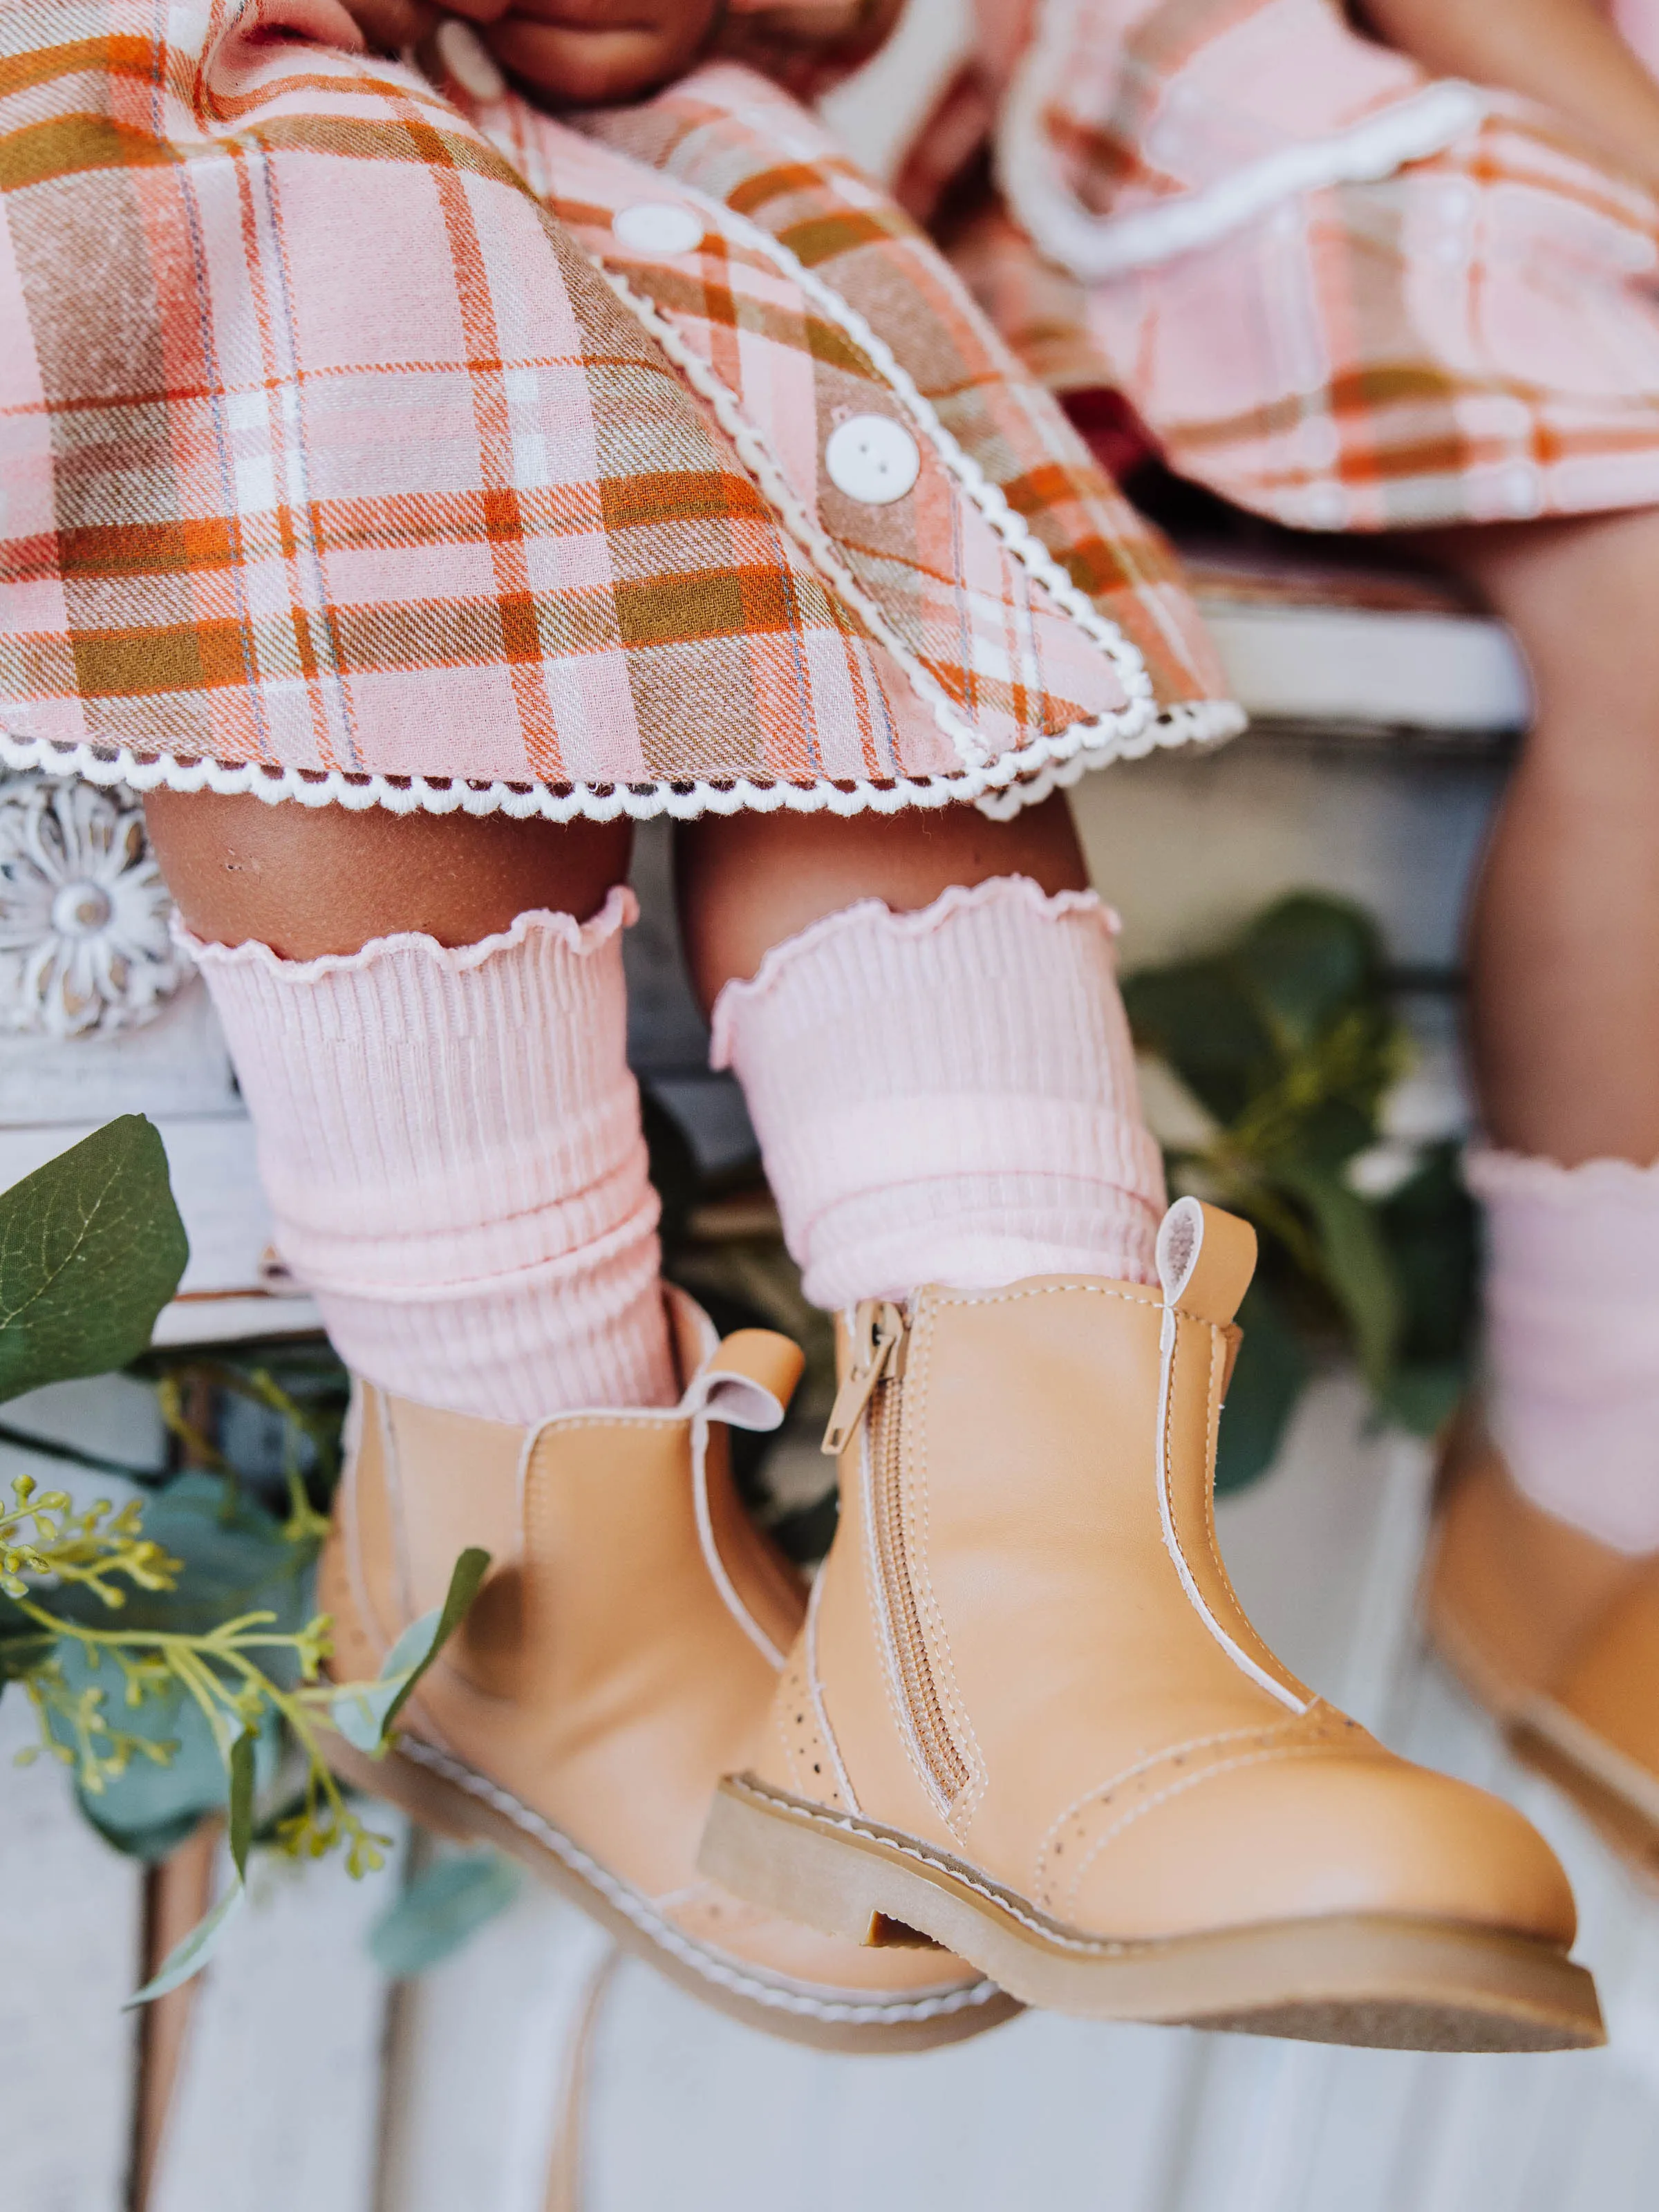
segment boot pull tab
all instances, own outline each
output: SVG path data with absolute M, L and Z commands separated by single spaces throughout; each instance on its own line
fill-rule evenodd
M 901 1309 L 890 1301 L 869 1300 L 858 1306 L 854 1325 L 853 1363 L 836 1395 L 821 1448 L 824 1455 L 838 1458 L 856 1431 L 878 1384 L 890 1369 L 900 1373 L 908 1323 Z
M 1178 1308 L 1223 1328 L 1231 1324 L 1255 1271 L 1258 1245 L 1253 1227 L 1241 1219 L 1188 1195 L 1170 1207 L 1162 1222 L 1157 1243 L 1157 1265 L 1167 1311 Z
M 696 1378 L 690 1394 L 697 1401 L 691 1409 L 736 1427 L 760 1432 L 780 1427 L 804 1367 L 804 1353 L 791 1340 L 770 1330 L 751 1328 L 735 1331 L 721 1341 Z
M 748 1329 L 735 1332 L 720 1343 L 684 1395 L 677 1411 L 689 1419 L 694 1512 L 699 1542 L 708 1574 L 733 1620 L 774 1669 L 782 1669 L 785 1656 L 741 1595 L 721 1553 L 711 1504 L 709 1455 L 711 1423 L 763 1432 L 779 1428 L 804 1366 L 804 1354 L 791 1340 L 770 1330 Z

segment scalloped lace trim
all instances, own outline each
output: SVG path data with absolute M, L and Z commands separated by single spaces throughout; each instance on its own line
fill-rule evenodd
M 405 952 L 424 955 L 453 975 L 471 972 L 498 955 L 520 948 L 532 935 L 557 938 L 574 957 L 588 957 L 637 921 L 640 908 L 635 894 L 625 884 L 613 886 L 599 912 L 580 924 L 569 913 L 531 908 L 517 916 L 509 928 L 460 948 L 449 948 L 425 933 L 398 933 L 369 939 L 355 954 L 320 956 L 306 963 L 285 960 L 261 941 L 250 939 L 233 946 L 198 939 L 173 915 L 171 938 L 199 964 L 210 968 L 256 966 L 286 982 L 310 983 L 326 977 L 359 972 L 388 956 Z
M 293 801 L 316 808 L 336 803 L 355 811 L 379 805 L 398 814 L 464 812 L 477 817 L 501 811 L 518 819 L 613 821 L 620 817 L 694 819 L 708 813 L 826 811 L 843 817 L 977 802 L 992 818 L 1006 818 L 1091 769 L 1190 743 L 1216 744 L 1237 735 L 1246 725 L 1243 710 L 1231 701 L 1198 701 L 1165 709 L 1133 733 L 1097 723 L 1084 724 L 957 775 L 837 784 L 757 783 L 745 777 L 720 783 L 696 779 L 640 786 L 569 786 L 344 774 L 137 753 L 125 744 L 112 753 L 0 732 L 0 763 L 17 770 L 80 776 L 96 785 L 256 796 L 269 804 Z
M 1527 1156 L 1476 1144 L 1465 1150 L 1463 1171 L 1471 1191 L 1486 1202 L 1520 1197 L 1565 1205 L 1578 1204 L 1588 1199 L 1607 1197 L 1650 1204 L 1659 1200 L 1659 1162 L 1646 1165 L 1613 1158 L 1597 1158 L 1569 1168 L 1548 1158 Z
M 1154 266 L 1214 242 L 1293 196 L 1342 183 L 1382 180 L 1408 164 L 1438 154 L 1478 125 L 1501 102 L 1484 88 L 1459 79 L 1443 78 L 1343 129 L 1319 138 L 1284 147 L 1239 167 L 1213 185 L 1172 197 L 1161 204 L 1121 216 L 1097 216 L 1079 204 L 1058 175 L 1042 126 L 1042 113 L 1067 59 L 1079 0 L 1042 0 L 1037 31 L 1010 92 L 995 151 L 999 179 L 1009 205 L 1042 252 L 1085 284 Z
M 974 885 L 951 885 L 924 908 L 896 912 L 878 897 L 864 897 L 821 919 L 767 950 L 753 977 L 728 981 L 718 995 L 711 1016 L 710 1066 L 718 1070 L 731 1066 L 732 1026 L 740 1008 L 768 995 L 785 981 L 793 964 L 839 937 L 874 921 L 890 937 L 911 941 L 933 934 L 957 915 L 995 904 L 1017 902 L 1045 919 L 1059 920 L 1075 914 L 1098 918 L 1109 933 L 1115 937 L 1121 927 L 1121 917 L 1092 890 L 1045 893 L 1033 878 L 1019 873 L 990 877 Z

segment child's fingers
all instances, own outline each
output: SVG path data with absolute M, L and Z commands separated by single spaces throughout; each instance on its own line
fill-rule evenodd
M 416 45 L 428 34 L 437 18 L 438 9 L 423 0 L 342 0 L 371 48 L 394 54 Z

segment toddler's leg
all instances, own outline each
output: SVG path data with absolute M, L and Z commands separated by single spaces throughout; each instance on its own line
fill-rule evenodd
M 1163 1194 L 1159 1153 L 1139 1117 L 1132 1052 L 1114 971 L 1111 916 L 1091 890 L 1064 802 L 1056 799 L 1005 825 L 963 808 L 890 817 L 742 817 L 695 824 L 683 841 L 681 875 L 689 955 L 705 1000 L 714 1006 L 714 1054 L 740 1074 L 791 1246 L 811 1298 L 828 1308 L 904 1293 L 930 1279 L 986 1288 L 1033 1274 L 1073 1271 L 1148 1282 Z
M 621 931 L 629 916 L 627 825 L 552 825 L 266 805 L 258 800 L 156 793 L 148 806 L 152 835 L 222 1021 L 251 1115 L 283 1255 L 316 1296 L 336 1346 L 351 1369 L 403 1397 L 501 1421 L 528 1421 L 579 1405 L 667 1405 L 678 1393 L 658 1278 L 655 1199 L 647 1179 L 636 1088 L 626 1066 Z
M 1449 550 L 1518 632 L 1532 667 L 1538 714 L 1497 824 L 1471 921 L 1471 1038 L 1489 1151 L 1474 1157 L 1471 1176 L 1489 1212 L 1489 1411 L 1494 1434 L 1522 1489 L 1537 1503 L 1621 1549 L 1659 1547 L 1659 511 L 1458 534 Z
M 225 1026 L 252 1116 L 283 1250 L 317 1296 L 334 1343 L 361 1382 L 319 1588 L 341 1679 L 372 1675 L 411 1622 L 440 1604 L 461 1548 L 481 1545 L 497 1565 L 465 1626 L 404 1713 L 395 1748 L 372 1764 L 335 1745 L 341 1771 L 432 1826 L 514 1851 L 644 1956 L 756 2026 L 842 2046 L 909 2047 L 976 2033 L 1012 2009 L 1000 1991 L 938 1953 L 864 1951 L 733 1903 L 697 1873 L 695 1851 L 714 1783 L 745 1754 L 805 1602 L 793 1575 L 744 1519 L 732 1488 L 725 1425 L 780 1419 L 799 1356 L 766 1332 L 744 1331 L 723 1344 L 689 1301 L 664 1297 L 636 1088 L 627 1067 L 620 931 L 630 915 L 628 828 L 540 826 L 159 797 L 150 825 Z
M 1324 2038 L 1491 2047 L 1508 2039 L 1492 1976 L 1526 1959 L 1545 2039 L 1579 2039 L 1584 1996 L 1561 1956 L 1571 1927 L 1567 1886 L 1545 1847 L 1506 1806 L 1389 1758 L 1291 1678 L 1246 1619 L 1222 1567 L 1210 1513 L 1217 1424 L 1255 1241 L 1243 1224 L 1186 1198 L 1164 1218 L 1158 1153 L 1140 1117 L 1107 917 L 1090 891 L 1062 803 L 999 827 L 964 811 L 848 822 L 773 817 L 699 825 L 685 840 L 684 878 L 693 970 L 714 1006 L 714 1051 L 739 1072 L 808 1295 L 848 1313 L 829 1448 L 839 1457 L 840 1519 L 763 1738 L 715 1801 L 701 1863 L 748 1899 L 852 1935 L 895 1921 L 948 1942 L 1015 1996 L 1087 2014 L 1205 2019 L 1294 2034 L 1309 2005 Z M 1382 1960 L 1403 1920 L 1448 1930 L 1445 1962 Z M 1379 1948 L 1357 1966 L 1332 1937 L 1332 1899 Z M 1123 1936 L 1141 1937 L 1136 1986 L 1118 1986 Z

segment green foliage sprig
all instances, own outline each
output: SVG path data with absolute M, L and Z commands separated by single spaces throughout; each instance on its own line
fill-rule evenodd
M 1449 1415 L 1466 1381 L 1476 1296 L 1475 1222 L 1449 1140 L 1407 1148 L 1386 1144 L 1385 1103 L 1413 1057 L 1410 1037 L 1397 1012 L 1376 926 L 1356 906 L 1316 894 L 1296 894 L 1270 906 L 1215 953 L 1144 969 L 1127 978 L 1123 992 L 1138 1046 L 1163 1063 L 1196 1109 L 1192 1133 L 1164 1138 L 1171 1189 L 1191 1191 L 1250 1218 L 1261 1239 L 1261 1267 L 1241 1310 L 1245 1338 L 1221 1430 L 1218 1486 L 1237 1488 L 1270 1465 L 1321 1345 L 1352 1353 L 1381 1417 L 1430 1434 Z
M 481 1550 L 462 1554 L 444 1604 L 404 1632 L 374 1682 L 337 1686 L 325 1678 L 331 1624 L 306 1606 L 307 1576 L 327 1526 L 305 1487 L 303 1448 L 321 1457 L 334 1449 L 327 1415 L 313 1418 L 267 1371 L 217 1364 L 217 1380 L 284 1420 L 289 1515 L 282 1522 L 238 1490 L 230 1465 L 189 1415 L 176 1372 L 156 1375 L 167 1424 L 201 1465 L 171 1481 L 155 1500 L 76 1506 L 70 1495 L 21 1475 L 0 1505 L 0 1686 L 19 1683 L 36 1710 L 40 1739 L 21 1759 L 48 1753 L 70 1770 L 84 1810 L 111 1841 L 149 1858 L 174 1847 L 206 1812 L 224 1808 L 234 1880 L 212 1912 L 181 1942 L 134 2002 L 161 1995 L 200 1969 L 242 1899 L 258 1793 L 276 1783 L 287 1749 L 301 1769 L 298 1790 L 270 1818 L 263 1838 L 295 1858 L 341 1850 L 354 1876 L 383 1865 L 390 1839 L 367 1826 L 330 1768 L 326 1740 L 331 1731 L 372 1757 L 387 1748 L 399 1711 L 470 1606 L 489 1562 Z M 176 1288 L 188 1254 L 158 1134 L 141 1116 L 112 1123 L 0 1196 L 0 1399 L 135 1360 L 147 1347 L 157 1314 Z

